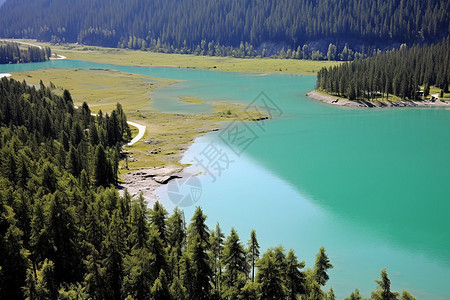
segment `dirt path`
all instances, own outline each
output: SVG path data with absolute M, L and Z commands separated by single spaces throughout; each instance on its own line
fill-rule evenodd
M 127 121 L 127 124 L 138 128 L 138 134 L 126 145 L 129 146 L 130 146 L 134 144 L 140 140 L 144 135 L 146 130 L 146 126 L 130 121 Z M 93 116 L 97 116 L 97 114 L 93 113 L 90 114 Z M 73 106 L 77 109 L 78 109 L 78 106 Z
M 127 121 L 128 125 L 130 125 L 138 128 L 138 134 L 126 145 L 130 146 L 134 144 L 140 140 L 144 135 L 146 130 L 146 126 L 130 121 Z

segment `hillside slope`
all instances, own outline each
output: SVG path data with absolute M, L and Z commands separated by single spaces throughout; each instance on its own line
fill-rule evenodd
M 132 48 L 160 47 L 166 49 L 183 49 L 186 53 L 199 47 L 207 52 L 211 46 L 207 44 L 240 47 L 241 41 L 249 43 L 259 50 L 263 47 L 269 48 L 274 45 L 295 49 L 307 43 L 311 45 L 326 40 L 326 47 L 330 41 L 342 48 L 346 42 L 353 46 L 423 42 L 427 43 L 440 40 L 448 35 L 449 29 L 450 2 L 446 0 L 392 0 L 382 1 L 360 0 L 221 0 L 214 1 L 198 0 L 77 0 L 70 1 L 59 0 L 8 0 L 0 9 L 0 37 L 35 38 L 45 41 L 67 41 L 95 45 Z

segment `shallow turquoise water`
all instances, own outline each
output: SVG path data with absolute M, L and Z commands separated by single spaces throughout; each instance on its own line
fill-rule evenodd
M 262 248 L 283 244 L 287 249 L 292 248 L 310 267 L 320 246 L 325 246 L 335 267 L 330 273 L 330 283 L 340 299 L 358 287 L 366 298 L 375 287 L 373 279 L 378 278 L 381 268 L 387 267 L 394 290 L 407 289 L 420 299 L 449 299 L 450 253 L 449 247 L 450 211 L 450 111 L 443 109 L 346 109 L 324 105 L 302 96 L 314 87 L 315 76 L 285 75 L 253 76 L 247 74 L 187 69 L 126 67 L 75 61 L 54 61 L 43 63 L 0 66 L 0 73 L 41 68 L 105 68 L 157 77 L 176 79 L 182 82 L 155 91 L 151 96 L 157 108 L 164 111 L 196 113 L 210 109 L 207 104 L 186 104 L 177 100 L 179 96 L 195 96 L 205 100 L 221 100 L 249 103 L 263 90 L 283 112 L 268 123 L 249 125 L 256 138 L 239 157 L 220 139 L 221 130 L 197 139 L 186 154 L 185 161 L 193 163 L 212 141 L 233 160 L 228 169 L 214 175 L 218 178 L 214 183 L 210 175 L 199 175 L 203 194 L 197 203 L 205 209 L 211 229 L 218 220 L 227 233 L 233 225 L 238 231 L 242 240 L 246 241 L 252 228 L 256 229 Z M 170 210 L 173 206 L 164 188 L 157 192 Z M 189 219 L 193 211 L 192 207 L 184 209 Z M 201 171 L 198 167 L 187 170 L 194 173 Z

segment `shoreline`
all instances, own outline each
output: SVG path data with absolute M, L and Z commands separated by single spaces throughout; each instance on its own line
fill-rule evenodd
M 246 73 L 256 73 L 256 76 L 264 76 L 272 74 L 284 74 L 315 75 L 323 67 L 329 67 L 338 65 L 342 62 L 336 61 L 328 61 L 326 60 L 320 61 L 274 58 L 243 58 L 212 56 L 199 56 L 192 54 L 163 53 L 147 51 L 84 45 L 69 43 L 54 45 L 45 42 L 41 42 L 31 39 L 4 39 L 7 41 L 26 43 L 38 46 L 48 46 L 52 49 L 52 53 L 64 56 L 70 60 L 81 60 L 108 64 L 141 67 L 163 67 L 210 70 L 223 71 Z
M 348 107 L 375 108 L 403 107 L 450 107 L 450 103 L 447 101 L 443 101 L 437 100 L 433 102 L 429 100 L 417 101 L 364 101 L 366 100 L 351 101 L 347 99 L 325 94 L 314 90 L 304 95 L 310 98 L 330 105 Z

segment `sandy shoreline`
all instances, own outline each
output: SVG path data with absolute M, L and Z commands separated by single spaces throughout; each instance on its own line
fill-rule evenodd
M 312 99 L 316 100 L 332 105 L 350 107 L 364 107 L 371 108 L 375 107 L 379 108 L 388 107 L 450 107 L 450 103 L 447 101 L 440 101 L 438 100 L 433 102 L 429 100 L 419 101 L 366 101 L 360 100 L 356 101 L 352 101 L 342 98 L 335 96 L 325 94 L 315 91 L 310 92 L 305 95 Z

